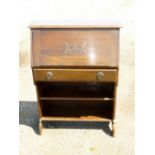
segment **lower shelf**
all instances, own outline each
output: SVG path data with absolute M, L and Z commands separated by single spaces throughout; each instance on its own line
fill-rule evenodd
M 62 117 L 41 117 L 41 120 L 46 121 L 78 121 L 76 122 L 81 121 L 79 122 L 84 121 L 95 121 L 99 122 L 104 121 L 111 121 L 112 119 L 105 118 L 94 116 L 82 116 L 78 118 L 76 117 L 66 117 L 68 118 Z
M 63 120 L 70 121 L 68 120 L 75 121 L 98 121 L 108 121 L 112 119 L 113 107 L 113 102 L 111 101 L 104 101 L 106 102 L 100 101 L 75 101 L 67 100 L 69 101 L 63 100 L 65 101 L 53 100 L 43 100 L 45 101 L 41 101 L 42 109 L 41 107 L 42 113 L 42 120 Z

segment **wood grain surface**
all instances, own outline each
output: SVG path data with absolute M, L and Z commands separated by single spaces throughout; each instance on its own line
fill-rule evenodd
M 33 61 L 32 67 L 38 68 L 39 67 L 43 67 L 66 68 L 70 67 L 71 68 L 91 68 L 99 67 L 106 68 L 104 67 L 118 68 L 118 56 L 119 50 L 118 52 L 119 41 L 118 43 L 119 37 L 119 30 L 117 29 L 62 29 L 36 29 L 32 31 L 32 55 Z

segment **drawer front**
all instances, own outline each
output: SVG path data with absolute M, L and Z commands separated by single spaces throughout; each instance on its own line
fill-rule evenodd
M 33 69 L 33 77 L 35 82 L 40 81 L 67 81 L 72 82 L 70 81 L 85 82 L 117 82 L 117 70 L 115 69 L 80 69 Z

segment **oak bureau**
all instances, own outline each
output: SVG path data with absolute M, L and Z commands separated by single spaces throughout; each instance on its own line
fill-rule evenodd
M 31 63 L 34 83 L 36 87 L 38 103 L 39 117 L 39 130 L 41 135 L 43 127 L 43 121 L 107 121 L 112 123 L 112 129 L 113 137 L 115 134 L 115 120 L 116 98 L 116 92 L 118 83 L 119 61 L 119 35 L 120 25 L 118 22 L 110 21 L 105 21 L 96 23 L 92 22 L 82 23 L 78 22 L 62 23 L 54 23 L 49 21 L 40 22 L 42 21 L 33 22 L 30 26 L 31 32 Z

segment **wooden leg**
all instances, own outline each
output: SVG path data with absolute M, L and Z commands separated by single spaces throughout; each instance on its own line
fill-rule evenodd
M 112 136 L 115 137 L 115 127 L 116 123 L 113 119 L 112 124 Z
M 43 126 L 42 120 L 40 120 L 39 123 L 39 134 L 41 135 L 42 134 Z

